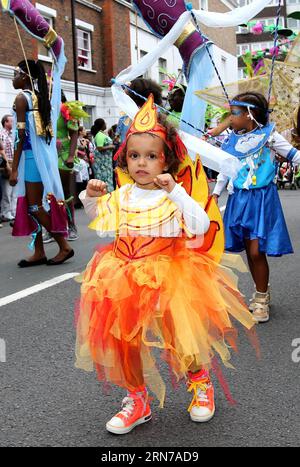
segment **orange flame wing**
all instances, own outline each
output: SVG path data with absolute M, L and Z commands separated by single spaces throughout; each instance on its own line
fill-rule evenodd
M 190 196 L 201 205 L 208 215 L 211 222 L 209 231 L 206 234 L 202 246 L 197 250 L 200 252 L 207 253 L 215 262 L 219 263 L 224 252 L 225 244 L 223 220 L 217 204 L 210 194 L 207 178 L 199 155 L 196 156 L 195 162 L 192 161 L 188 154 L 187 154 L 184 161 L 181 164 L 176 178 L 178 183 L 182 183 L 182 185 Z

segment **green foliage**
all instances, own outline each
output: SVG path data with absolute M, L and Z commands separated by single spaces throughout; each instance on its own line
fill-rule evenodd
M 225 119 L 229 114 L 229 110 L 223 108 L 217 107 L 211 104 L 208 104 L 207 106 L 205 118 L 205 122 L 207 126 L 207 127 L 211 127 L 212 123 L 212 122 L 216 121 L 219 123 L 224 121 Z

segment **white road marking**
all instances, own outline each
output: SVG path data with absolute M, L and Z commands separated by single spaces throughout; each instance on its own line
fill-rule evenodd
M 80 274 L 78 273 L 70 273 L 62 275 L 44 282 L 28 288 L 14 294 L 4 297 L 0 299 L 0 307 L 4 306 L 41 291 L 54 286 L 63 282 L 74 278 Z
M 226 208 L 226 204 L 225 206 L 220 207 L 220 212 L 224 212 Z

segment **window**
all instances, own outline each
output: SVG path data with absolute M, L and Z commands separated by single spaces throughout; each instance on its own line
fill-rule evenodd
M 240 34 L 246 34 L 250 33 L 250 28 L 247 26 L 238 26 L 238 28 L 237 32 Z
M 252 3 L 252 0 L 238 0 L 238 3 L 240 7 L 242 7 L 251 3 Z
M 221 75 L 224 80 L 226 79 L 227 71 L 227 58 L 223 56 L 221 58 Z
M 251 50 L 254 52 L 259 51 L 263 49 L 263 43 L 253 43 L 251 46 Z
M 38 41 L 38 56 L 39 60 L 48 61 L 52 61 L 52 57 L 50 51 L 44 46 L 42 42 Z M 52 16 L 51 18 L 49 17 L 43 16 L 44 18 L 51 27 L 54 28 L 54 22 Z
M 274 17 L 272 18 L 260 18 L 256 21 L 263 24 L 263 26 L 267 26 L 276 25 L 276 18 Z M 281 17 L 279 19 L 279 26 L 282 27 L 284 26 L 284 19 L 285 18 Z
M 182 68 L 178 69 L 178 83 L 182 85 L 185 85 L 185 77 L 182 69 L 180 69 Z
M 202 10 L 206 10 L 207 12 L 208 8 L 208 0 L 199 0 L 199 8 Z
M 268 7 L 271 6 L 278 6 L 278 0 L 271 0 L 269 4 L 267 5 Z M 283 5 L 283 0 L 281 0 L 281 5 Z
M 94 111 L 95 107 L 93 106 L 85 106 L 84 109 L 85 112 L 89 114 L 90 118 L 83 119 L 82 122 L 83 126 L 87 129 L 90 130 L 93 124 L 94 120 Z
M 92 64 L 91 41 L 91 32 L 78 28 L 77 28 L 77 36 L 78 58 L 78 64 L 79 68 L 83 68 L 88 70 L 92 70 Z
M 248 44 L 241 44 L 237 46 L 237 53 L 238 57 L 239 55 L 243 55 L 247 52 L 250 51 L 250 45 Z
M 287 0 L 287 5 L 289 5 L 300 4 L 300 0 Z
M 276 18 L 274 17 L 272 18 L 259 18 L 256 20 L 254 21 L 259 22 L 264 26 L 267 26 L 276 25 Z M 251 33 L 251 28 L 247 26 L 239 26 L 237 32 L 240 34 L 244 34 Z M 279 19 L 279 27 L 284 27 L 284 19 L 285 18 L 281 17 Z M 252 23 L 254 22 L 252 21 L 251 21 Z
M 165 73 L 161 70 L 167 70 L 167 60 L 163 58 L 160 58 L 159 61 L 159 83 L 162 84 L 162 83 L 167 77 Z
M 274 46 L 274 42 L 270 41 L 266 41 L 264 42 L 260 42 L 248 44 L 241 44 L 237 46 L 237 53 L 238 55 L 242 55 L 246 53 L 248 51 L 255 52 L 272 48 Z
M 238 3 L 240 7 L 247 5 L 249 5 L 254 0 L 238 0 Z M 278 0 L 270 0 L 269 5 L 268 3 L 267 7 L 273 6 L 277 6 L 278 4 Z M 292 2 L 296 3 L 300 3 L 300 0 L 287 0 L 287 3 Z M 283 0 L 281 0 L 281 5 L 283 5 Z
M 272 48 L 274 46 L 274 42 L 269 41 L 271 42 L 267 42 L 253 43 L 251 45 L 251 51 L 255 52 L 258 51 Z
M 287 18 L 287 27 L 293 30 L 299 31 L 300 29 L 300 21 L 292 18 Z
M 50 27 L 54 28 L 54 21 L 57 16 L 57 11 L 54 9 L 44 5 L 37 2 L 36 5 L 35 3 L 36 8 L 50 26 Z M 42 42 L 38 41 L 38 58 L 43 61 L 52 62 L 52 57 L 50 51 L 44 46 Z
M 151 77 L 151 70 L 149 69 L 144 73 L 143 78 L 148 79 L 152 78 Z M 144 51 L 145 50 L 140 50 L 140 59 L 141 59 L 145 56 L 146 56 L 148 52 Z
M 238 80 L 241 80 L 246 78 L 246 76 L 243 68 L 238 68 Z

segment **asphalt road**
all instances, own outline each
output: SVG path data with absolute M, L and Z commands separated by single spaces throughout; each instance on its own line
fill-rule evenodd
M 272 319 L 268 324 L 258 327 L 263 358 L 258 362 L 252 348 L 242 331 L 240 335 L 240 353 L 232 358 L 236 370 L 224 371 L 237 404 L 234 408 L 228 404 L 216 381 L 217 407 L 216 416 L 209 424 L 201 425 L 192 423 L 187 412 L 190 399 L 183 385 L 175 390 L 169 383 L 165 408 L 161 411 L 154 400 L 153 405 L 153 420 L 124 437 L 116 437 L 106 432 L 105 423 L 119 408 L 124 393 L 117 389 L 105 394 L 94 374 L 87 374 L 74 368 L 74 305 L 79 295 L 79 286 L 73 279 L 0 308 L 0 348 L 4 341 L 6 346 L 6 362 L 2 362 L 0 353 L 0 446 L 65 446 L 132 447 L 273 446 L 300 446 L 300 364 L 292 361 L 292 341 L 300 336 L 299 304 L 300 300 L 300 192 L 284 191 L 281 196 L 295 250 L 295 255 L 278 259 L 271 259 L 272 309 Z M 98 242 L 93 233 L 86 230 L 87 221 L 82 210 L 77 213 L 80 237 L 79 241 L 73 244 L 76 251 L 75 259 L 60 267 L 50 268 L 45 266 L 32 270 L 19 271 L 15 263 L 27 254 L 25 239 L 10 238 L 8 225 L 0 230 L 0 299 L 52 278 L 71 272 L 79 272 L 83 270 Z M 249 274 L 244 274 L 240 279 L 240 288 L 247 297 L 251 295 L 253 286 Z M 55 254 L 55 246 L 51 244 L 47 248 L 48 257 Z M 162 365 L 163 376 L 168 380 L 168 370 Z

